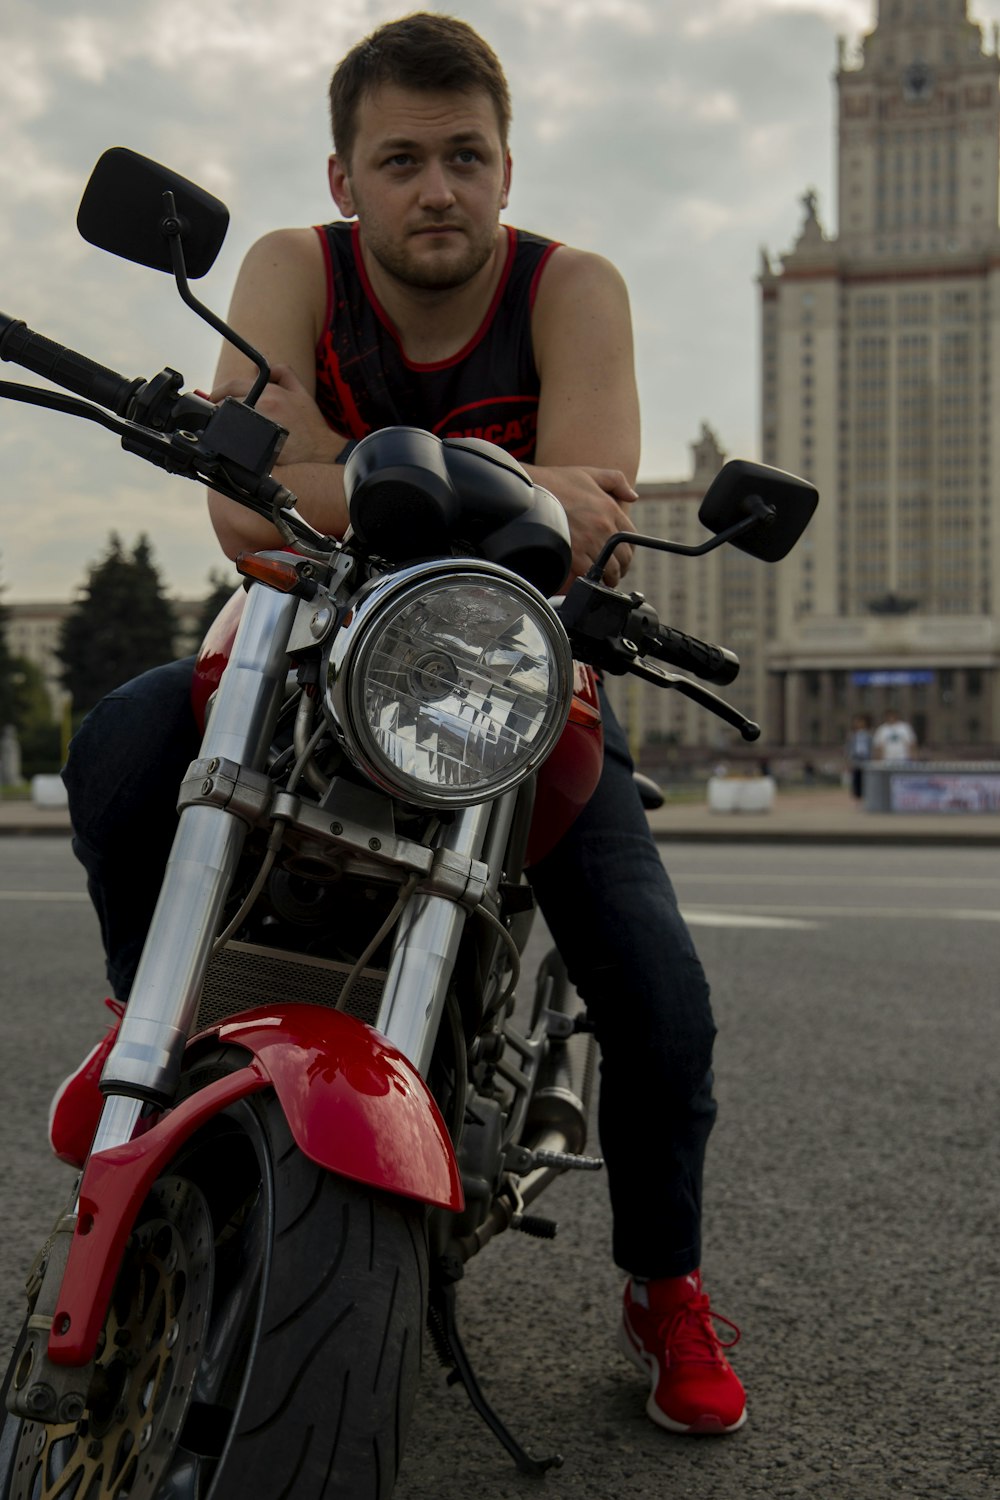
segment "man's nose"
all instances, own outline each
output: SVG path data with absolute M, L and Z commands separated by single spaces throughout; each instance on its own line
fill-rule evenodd
M 421 206 L 438 211 L 446 210 L 454 203 L 455 197 L 444 164 L 437 162 L 428 163 L 421 177 Z

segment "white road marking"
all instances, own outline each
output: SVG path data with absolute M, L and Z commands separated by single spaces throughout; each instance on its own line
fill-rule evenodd
M 684 904 L 682 908 L 685 918 L 690 925 L 755 928 L 815 929 L 826 924 L 824 920 L 840 917 L 889 918 L 1000 923 L 1000 909 L 917 907 L 806 905 L 796 905 L 734 903 L 732 909 Z M 0 890 L 0 902 L 68 903 L 89 902 L 87 892 Z
M 683 914 L 688 925 L 721 928 L 738 928 L 816 930 L 824 924 L 816 921 L 746 913 L 711 911 L 699 911 L 684 909 Z
M 0 901 L 55 902 L 85 902 L 89 900 L 87 892 L 48 891 L 0 890 Z
M 757 904 L 740 904 L 733 907 L 734 914 L 758 913 L 771 915 L 806 914 L 820 918 L 847 917 L 880 917 L 926 920 L 969 921 L 1000 923 L 1000 910 L 903 907 L 857 906 L 835 906 L 827 904 L 821 906 Z M 698 913 L 706 913 L 710 916 L 719 911 L 717 907 L 682 906 L 687 921 L 698 921 Z
M 1000 879 L 985 879 L 981 877 L 939 877 L 932 874 L 925 876 L 908 875 L 874 876 L 833 871 L 824 874 L 814 873 L 786 874 L 769 872 L 764 879 L 767 886 L 837 885 L 885 887 L 943 889 L 948 888 L 971 887 L 981 892 L 995 887 L 1000 892 Z M 687 871 L 676 876 L 686 884 L 727 884 L 738 883 L 742 877 L 736 872 L 703 872 Z M 678 861 L 672 861 L 670 867 L 673 872 L 678 872 Z

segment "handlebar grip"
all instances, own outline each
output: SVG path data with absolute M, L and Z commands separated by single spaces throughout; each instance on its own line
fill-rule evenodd
M 708 643 L 662 625 L 651 640 L 647 642 L 646 649 L 650 655 L 719 686 L 729 685 L 739 675 L 740 667 L 738 657 L 727 649 Z
M 135 392 L 145 383 L 141 377 L 130 380 L 120 374 L 33 331 L 22 322 L 0 314 L 0 357 L 17 364 L 69 390 L 74 394 L 108 408 L 120 416 L 125 416 Z

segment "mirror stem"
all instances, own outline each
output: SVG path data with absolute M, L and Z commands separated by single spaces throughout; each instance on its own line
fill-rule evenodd
M 739 522 L 714 536 L 701 545 L 694 547 L 633 533 L 620 532 L 611 536 L 586 574 L 586 580 L 599 582 L 608 561 L 617 546 L 623 542 L 633 546 L 644 546 L 677 555 L 694 557 L 704 555 L 748 531 L 773 515 L 773 509 L 757 497 L 751 497 L 751 501 L 755 501 L 764 508 L 759 512 L 755 511 Z
M 205 321 L 244 354 L 258 369 L 258 376 L 244 400 L 245 405 L 253 407 L 269 381 L 270 367 L 262 355 L 238 335 L 221 319 L 195 297 L 189 286 L 182 244 L 182 224 L 176 210 L 176 204 L 173 192 L 168 190 L 162 194 L 165 214 L 159 228 L 169 244 L 175 281 L 182 300 Z

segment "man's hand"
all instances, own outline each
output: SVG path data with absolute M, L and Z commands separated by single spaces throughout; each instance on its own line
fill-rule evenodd
M 256 409 L 271 420 L 287 429 L 289 434 L 280 453 L 279 466 L 303 463 L 334 463 L 346 440 L 328 426 L 312 396 L 289 365 L 277 364 L 271 367 L 269 382 L 256 403 Z M 210 399 L 217 402 L 228 396 L 244 399 L 251 386 L 251 382 L 237 379 L 225 382 L 210 392 Z
M 298 512 L 317 529 L 329 535 L 342 536 L 348 523 L 343 487 L 343 471 L 335 462 L 347 440 L 328 426 L 312 396 L 288 364 L 274 364 L 269 382 L 256 404 L 256 409 L 289 432 L 272 474 L 296 495 Z M 280 545 L 278 535 L 270 523 L 216 493 L 209 492 L 209 510 L 219 542 L 227 556 L 234 557 L 240 552 Z M 230 395 L 243 400 L 253 383 L 249 377 L 239 376 L 216 384 L 209 398 L 217 402 Z
M 620 470 L 581 466 L 577 467 L 525 465 L 534 482 L 553 492 L 565 509 L 569 523 L 572 546 L 571 579 L 585 574 L 597 558 L 610 537 L 618 532 L 635 532 L 636 528 L 626 510 L 639 496 Z M 610 587 L 618 587 L 631 562 L 634 549 L 623 543 L 617 547 L 605 567 L 603 579 Z

